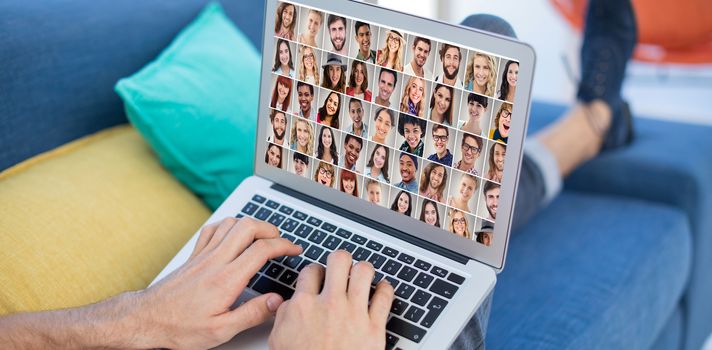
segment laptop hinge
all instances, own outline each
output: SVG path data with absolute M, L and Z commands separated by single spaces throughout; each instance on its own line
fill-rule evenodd
M 455 261 L 464 265 L 470 260 L 467 256 L 458 253 L 421 239 L 368 218 L 336 206 L 300 192 L 284 186 L 274 183 L 271 188 L 309 203 L 336 214 L 340 216 L 345 217 L 378 231 L 403 240 L 427 250 Z

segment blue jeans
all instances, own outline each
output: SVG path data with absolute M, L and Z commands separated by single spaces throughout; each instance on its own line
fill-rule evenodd
M 551 152 L 542 145 L 535 139 L 526 139 L 524 147 L 524 154 L 522 163 L 511 231 L 515 232 L 560 192 L 562 185 L 562 180 L 557 163 Z M 586 20 L 586 33 L 600 32 L 600 28 L 614 24 L 622 25 L 627 28 L 636 24 L 629 22 L 635 18 L 629 15 L 632 8 L 628 1 L 605 0 L 592 0 L 589 4 Z M 484 342 L 491 305 L 492 294 L 490 294 L 453 344 L 453 348 L 478 349 L 484 348 Z M 490 15 L 472 15 L 465 19 L 461 24 L 482 30 L 516 38 L 516 34 L 510 24 L 501 18 Z M 608 14 L 614 14 L 621 17 L 608 21 L 602 18 Z M 584 45 L 587 41 L 584 36 Z

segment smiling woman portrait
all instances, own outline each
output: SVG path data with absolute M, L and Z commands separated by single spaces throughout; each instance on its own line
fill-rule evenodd
M 340 169 L 340 183 L 339 190 L 347 194 L 357 197 L 359 197 L 358 183 L 356 174 L 350 171 L 345 169 Z
M 467 228 L 469 224 L 466 215 L 461 211 L 453 209 L 450 209 L 447 221 L 448 225 L 448 230 L 453 233 L 457 235 L 465 238 L 472 239 L 473 235 L 471 231 L 470 233 Z
M 440 84 L 436 84 L 431 97 L 429 106 L 430 110 L 430 120 L 447 126 L 453 125 L 453 110 L 454 90 L 451 86 Z
M 417 77 L 410 77 L 405 86 L 400 106 L 400 111 L 414 115 L 423 118 L 425 114 L 426 106 L 425 100 L 426 98 L 426 84 L 424 79 Z
M 290 147 L 291 149 L 309 156 L 313 156 L 314 132 L 312 125 L 308 120 L 301 118 L 295 118 L 295 121 L 292 127 L 290 135 L 291 142 Z
M 515 61 L 510 60 L 506 63 L 501 79 L 499 94 L 498 98 L 509 102 L 513 102 L 515 94 L 518 77 L 519 69 L 519 64 Z
M 265 157 L 265 163 L 271 166 L 276 167 L 281 169 L 283 162 L 283 155 L 282 148 L 275 144 L 269 143 L 266 150 Z
M 291 78 L 295 78 L 294 62 L 293 61 L 292 49 L 287 40 L 281 39 L 277 39 L 275 56 L 272 71 L 274 73 L 283 75 L 288 76 Z
M 277 76 L 276 81 L 271 100 L 270 107 L 286 112 L 288 110 L 291 98 L 292 82 L 290 78 L 283 76 Z
M 300 80 L 313 85 L 317 84 L 320 80 L 320 73 L 317 64 L 316 54 L 314 49 L 308 46 L 300 46 L 299 51 L 299 74 L 298 78 Z
M 331 91 L 327 96 L 323 104 L 319 109 L 317 115 L 317 122 L 321 124 L 326 125 L 338 129 L 339 127 L 339 117 L 340 113 L 341 101 L 340 97 L 338 93 Z
M 407 216 L 410 216 L 412 211 L 413 201 L 410 193 L 405 190 L 401 190 L 395 197 L 393 201 L 391 206 L 391 210 L 398 212 Z
M 354 59 L 351 66 L 351 71 L 349 79 L 349 85 L 346 89 L 346 95 L 356 97 L 370 102 L 372 99 L 372 92 L 368 88 L 368 75 L 366 63 Z
M 406 42 L 402 34 L 395 30 L 389 30 L 386 35 L 384 44 L 382 49 L 378 50 L 376 62 L 381 66 L 403 72 L 405 47 Z
M 494 57 L 492 56 L 477 52 L 473 52 L 466 67 L 465 80 L 466 89 L 485 96 L 493 97 L 495 90 L 497 65 Z

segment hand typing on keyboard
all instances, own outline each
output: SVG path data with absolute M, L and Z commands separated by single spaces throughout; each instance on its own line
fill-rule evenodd
M 270 259 L 286 255 L 299 255 L 302 251 L 301 247 L 279 237 L 279 232 L 275 226 L 249 218 L 236 219 L 227 218 L 219 222 L 203 228 L 192 254 L 184 265 L 153 287 L 142 292 L 138 302 L 153 312 L 146 314 L 151 317 L 143 323 L 152 341 L 144 346 L 154 348 L 183 348 L 188 349 L 211 348 L 227 341 L 236 334 L 262 323 L 271 317 L 283 301 L 279 294 L 268 293 L 255 298 L 231 311 L 230 307 L 246 287 L 251 277 Z
M 370 263 L 362 261 L 352 266 L 352 257 L 347 251 L 338 250 L 328 256 L 327 269 L 317 264 L 310 264 L 302 270 L 297 280 L 296 290 L 291 299 L 283 303 L 277 312 L 275 324 L 269 339 L 270 348 L 277 349 L 384 349 L 386 345 L 386 323 L 394 296 L 394 288 L 384 279 L 377 286 L 369 304 L 369 298 L 374 271 Z
M 241 219 L 227 218 L 202 229 L 193 252 L 185 264 L 150 288 L 136 292 L 127 292 L 94 304 L 70 309 L 18 314 L 0 317 L 0 348 L 51 348 L 70 345 L 74 348 L 153 348 L 198 349 L 211 348 L 226 342 L 236 334 L 262 323 L 277 313 L 276 325 L 269 340 L 274 348 L 345 349 L 384 349 L 386 341 L 386 322 L 394 294 L 393 288 L 386 282 L 379 283 L 369 305 L 369 293 L 374 274 L 371 264 L 362 262 L 352 267 L 350 254 L 342 249 L 329 255 L 324 289 L 320 293 L 324 272 L 323 267 L 315 264 L 303 269 L 297 280 L 297 289 L 291 300 L 285 302 L 280 294 L 269 291 L 231 310 L 232 305 L 265 263 L 269 260 L 285 256 L 295 256 L 302 253 L 302 247 L 279 236 L 278 228 L 271 224 L 246 217 Z

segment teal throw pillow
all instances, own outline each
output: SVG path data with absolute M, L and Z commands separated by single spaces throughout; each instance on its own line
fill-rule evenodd
M 115 90 L 123 99 L 127 117 L 149 143 L 164 166 L 177 178 L 197 195 L 212 209 L 216 209 L 238 184 L 253 172 L 257 105 L 259 92 L 260 56 L 249 40 L 225 15 L 220 5 L 213 3 L 206 7 L 194 21 L 178 35 L 168 48 L 154 61 L 130 77 L 122 79 L 116 84 Z

